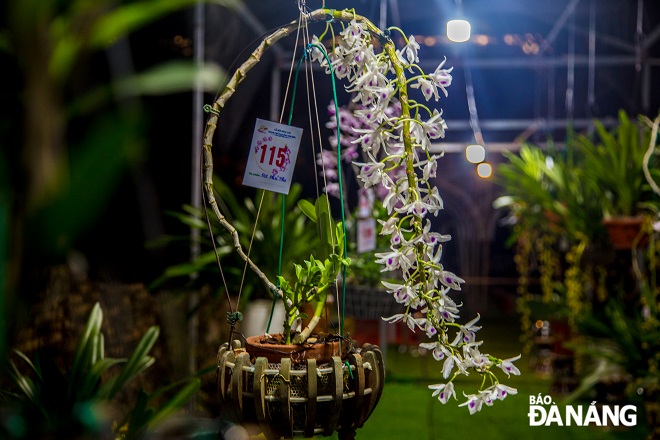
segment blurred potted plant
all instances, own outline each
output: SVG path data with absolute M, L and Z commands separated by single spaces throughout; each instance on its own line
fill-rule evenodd
M 627 248 L 637 249 L 640 240 L 649 240 L 645 252 L 634 252 L 623 266 L 619 260 L 609 268 L 608 284 L 615 287 L 614 292 L 604 298 L 601 306 L 585 314 L 578 322 L 582 335 L 573 345 L 593 363 L 593 369 L 583 376 L 581 385 L 568 399 L 573 400 L 596 390 L 610 390 L 618 384 L 622 395 L 642 395 L 651 438 L 658 438 L 660 434 L 660 407 L 658 403 L 660 394 L 660 323 L 658 319 L 659 301 L 657 281 L 659 256 L 657 242 L 657 198 L 660 194 L 660 189 L 656 182 L 659 173 L 650 164 L 656 149 L 657 133 L 660 120 L 660 115 L 653 120 L 643 117 L 639 119 L 647 126 L 640 131 L 650 133 L 641 137 L 646 144 L 642 167 L 646 182 L 655 195 L 656 201 L 644 194 L 638 208 L 656 213 L 656 217 L 644 216 L 640 232 L 630 237 L 632 243 Z
M 598 242 L 602 233 L 600 223 L 600 207 L 594 194 L 582 182 L 583 169 L 581 156 L 570 146 L 563 151 L 550 147 L 546 152 L 531 144 L 524 144 L 518 154 L 511 152 L 503 153 L 508 161 L 498 166 L 496 182 L 503 188 L 503 194 L 494 201 L 494 208 L 508 208 L 513 229 L 511 240 L 515 240 L 517 248 L 515 261 L 519 275 L 518 291 L 519 295 L 518 305 L 523 333 L 526 337 L 527 348 L 531 348 L 532 325 L 530 305 L 536 300 L 529 291 L 530 278 L 534 272 L 538 274 L 540 285 L 540 302 L 568 307 L 567 318 L 579 314 L 586 304 L 582 295 L 585 266 L 582 257 L 588 247 Z M 555 329 L 565 325 L 555 320 Z
M 496 174 L 496 183 L 502 187 L 502 193 L 492 204 L 497 209 L 506 209 L 510 212 L 506 222 L 512 226 L 512 233 L 508 243 L 516 245 L 515 262 L 519 277 L 517 289 L 518 296 L 517 309 L 521 317 L 522 339 L 527 350 L 531 349 L 532 338 L 531 305 L 534 299 L 529 290 L 530 278 L 534 269 L 538 269 L 544 279 L 541 285 L 543 302 L 549 303 L 554 297 L 553 280 L 559 272 L 561 257 L 557 248 L 564 231 L 560 223 L 565 210 L 563 205 L 552 196 L 555 191 L 553 183 L 547 176 L 549 157 L 539 148 L 531 144 L 523 144 L 518 154 L 511 152 L 503 153 L 508 162 L 500 164 Z
M 129 36 L 167 16 L 195 4 L 190 0 L 87 1 L 74 0 L 57 3 L 40 1 L 28 2 L 11 0 L 3 4 L 3 19 L 0 25 L 0 57 L 13 86 L 5 88 L 3 122 L 0 132 L 0 175 L 0 302 L 15 309 L 27 308 L 36 298 L 35 280 L 42 281 L 49 268 L 68 261 L 81 261 L 79 250 L 88 244 L 80 239 L 94 227 L 116 197 L 121 181 L 132 174 L 138 195 L 146 186 L 144 161 L 150 143 L 143 97 L 191 90 L 198 84 L 210 93 L 224 77 L 221 67 L 209 62 L 201 69 L 192 59 L 154 63 L 150 60 L 148 69 L 133 71 L 132 47 Z M 7 354 L 7 336 L 19 322 L 20 313 L 8 313 L 0 307 L 0 358 Z M 111 228 L 104 224 L 102 236 L 128 236 L 114 222 Z M 220 0 L 215 3 L 231 7 L 239 3 L 231 0 Z M 139 197 L 140 204 L 153 202 L 155 197 Z M 154 206 L 143 206 L 144 211 L 157 215 Z M 103 257 L 113 252 L 103 246 Z M 122 245 L 116 251 L 130 254 Z M 99 269 L 92 264 L 91 273 Z
M 6 28 L 0 29 L 0 51 L 10 59 L 9 64 L 16 67 L 16 79 L 23 87 L 15 104 L 21 108 L 11 114 L 11 130 L 2 130 L 3 142 L 19 153 L 2 157 L 12 163 L 2 184 L 16 193 L 15 198 L 25 203 L 10 203 L 13 223 L 3 242 L 15 242 L 11 248 L 17 253 L 10 261 L 13 267 L 6 273 L 21 274 L 21 263 L 34 264 L 33 249 L 40 249 L 39 258 L 65 258 L 76 239 L 101 212 L 100 205 L 111 196 L 122 174 L 130 167 L 138 164 L 145 149 L 142 112 L 129 99 L 145 95 L 170 93 L 193 89 L 195 76 L 205 79 L 203 86 L 208 89 L 223 78 L 222 69 L 211 64 L 201 70 L 191 62 L 160 63 L 150 70 L 139 72 L 128 71 L 120 77 L 111 77 L 112 84 L 93 75 L 84 76 L 91 66 L 88 62 L 92 54 L 112 50 L 115 44 L 141 28 L 169 14 L 194 5 L 192 0 L 117 2 L 103 0 L 93 3 L 71 1 L 58 5 L 47 2 L 30 3 L 18 1 L 8 2 Z M 10 278 L 9 290 L 16 288 L 18 281 L 16 276 Z M 219 0 L 220 5 L 235 6 L 234 0 Z M 125 106 L 117 112 L 117 102 Z M 15 133 L 24 127 L 25 134 Z M 43 105 L 32 105 L 41 100 Z M 106 78 L 106 73 L 96 76 Z
M 649 125 L 632 122 L 622 109 L 618 116 L 618 123 L 610 133 L 600 120 L 594 120 L 597 136 L 596 140 L 584 135 L 574 138 L 575 148 L 584 156 L 585 184 L 591 187 L 594 193 L 600 194 L 599 200 L 603 208 L 603 222 L 610 235 L 610 241 L 615 249 L 630 249 L 632 242 L 639 233 L 643 221 L 642 214 L 648 211 L 652 193 L 649 189 L 644 172 L 644 157 L 650 142 L 651 132 Z
M 325 20 L 327 30 L 319 37 L 313 37 L 306 47 L 311 62 L 319 62 L 328 72 L 348 81 L 347 89 L 365 106 L 365 117 L 372 122 L 357 141 L 366 154 L 367 160 L 359 165 L 358 177 L 366 188 L 381 184 L 389 191 L 383 203 L 389 217 L 381 222 L 381 234 L 389 238 L 389 251 L 376 254 L 376 261 L 382 265 L 382 271 L 400 273 L 398 281 L 383 283 L 387 290 L 404 308 L 403 313 L 383 318 L 389 322 L 404 322 L 412 331 L 421 330 L 433 340 L 420 345 L 432 352 L 435 359 L 442 362 L 443 375 L 447 382 L 430 386 L 441 403 L 456 398 L 454 380 L 470 371 L 483 376 L 483 384 L 462 403 L 471 414 L 517 391 L 500 383 L 495 371 L 496 366 L 508 375 L 520 373 L 513 363 L 518 357 L 503 360 L 481 352 L 481 342 L 476 340 L 478 316 L 466 324 L 458 324 L 460 306 L 450 296 L 451 291 L 460 289 L 463 280 L 441 264 L 442 246 L 449 238 L 433 231 L 430 218 L 442 209 L 442 200 L 430 179 L 435 178 L 438 158 L 429 152 L 431 140 L 443 137 L 446 125 L 439 110 L 432 110 L 409 95 L 409 90 L 417 88 L 426 101 L 440 96 L 451 83 L 450 70 L 443 68 L 444 62 L 431 74 L 425 74 L 419 66 L 417 41 L 396 28 L 383 31 L 355 12 L 321 9 L 304 14 L 304 25 L 309 20 Z M 372 347 L 348 354 L 345 371 L 339 353 L 330 359 L 331 372 L 317 381 L 316 359 L 307 359 L 306 374 L 294 374 L 295 357 L 312 343 L 302 332 L 292 339 L 301 344 L 295 349 L 293 358 L 280 355 L 279 369 L 269 374 L 267 356 L 259 356 L 252 365 L 248 347 L 221 348 L 219 377 L 221 398 L 231 400 L 237 412 L 244 414 L 252 408 L 264 428 L 284 427 L 288 436 L 298 430 L 310 437 L 318 429 L 326 435 L 340 425 L 340 437 L 351 437 L 368 416 L 379 397 L 383 370 L 378 350 Z M 270 34 L 237 71 L 211 108 L 204 139 L 206 195 L 212 209 L 221 225 L 232 234 L 237 252 L 272 291 L 286 302 L 293 302 L 295 292 L 319 292 L 331 277 L 327 268 L 346 265 L 345 246 L 337 245 L 324 262 L 314 258 L 297 267 L 295 279 L 287 284 L 280 278 L 280 289 L 242 251 L 237 231 L 218 209 L 213 191 L 211 147 L 219 113 L 238 85 L 269 47 L 302 24 L 295 22 Z M 347 22 L 327 50 L 320 43 L 337 22 Z M 390 117 L 384 112 L 395 95 L 401 104 L 401 114 Z M 406 44 L 398 49 L 389 34 L 398 31 Z M 319 386 L 331 382 L 330 392 L 322 397 Z M 307 283 L 312 272 L 320 273 L 314 286 Z M 394 180 L 387 172 L 396 168 L 403 170 Z M 307 391 L 301 401 L 293 398 L 302 389 Z M 333 242 L 320 235 L 322 248 Z M 318 222 L 327 216 L 319 214 L 319 203 L 315 209 Z M 306 414 L 304 420 L 291 420 L 298 413 Z M 386 151 L 386 157 L 378 159 L 379 150 Z M 274 411 L 275 402 L 285 406 Z M 321 410 L 319 404 L 332 401 Z M 319 230 L 332 229 L 329 224 Z M 319 420 L 323 427 L 314 428 Z

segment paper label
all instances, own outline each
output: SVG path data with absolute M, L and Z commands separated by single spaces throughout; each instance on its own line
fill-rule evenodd
M 365 219 L 358 219 L 357 223 L 358 229 L 357 248 L 357 252 L 360 253 L 371 251 L 376 248 L 376 222 L 374 218 L 367 218 Z
M 257 118 L 249 154 L 243 179 L 243 184 L 249 186 L 285 194 L 289 192 L 303 129 Z
M 373 210 L 373 192 L 370 187 L 369 189 L 361 190 L 358 196 L 358 218 L 364 218 L 371 217 Z

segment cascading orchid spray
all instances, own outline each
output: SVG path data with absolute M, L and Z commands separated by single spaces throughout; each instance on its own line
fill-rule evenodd
M 442 363 L 442 373 L 447 382 L 428 386 L 441 403 L 446 403 L 457 396 L 453 381 L 459 376 L 475 372 L 483 376 L 481 387 L 473 394 L 464 394 L 467 400 L 459 406 L 467 406 L 471 414 L 518 391 L 500 383 L 492 367 L 499 367 L 507 376 L 521 374 L 513 362 L 521 358 L 500 359 L 480 351 L 482 342 L 476 339 L 478 316 L 465 324 L 458 323 L 460 307 L 450 296 L 450 291 L 459 290 L 464 280 L 444 268 L 441 260 L 443 245 L 451 237 L 433 231 L 430 215 L 436 216 L 443 207 L 443 201 L 431 180 L 435 178 L 439 156 L 430 153 L 431 141 L 444 137 L 447 126 L 440 111 L 408 97 L 408 88 L 418 89 L 426 101 L 439 100 L 441 92 L 445 97 L 452 80 L 451 69 L 444 68 L 445 60 L 431 74 L 427 74 L 419 67 L 418 44 L 413 36 L 407 36 L 397 28 L 390 29 L 399 32 L 406 44 L 397 50 L 388 33 L 383 33 L 368 20 L 356 18 L 345 26 L 329 48 L 329 63 L 320 48 L 323 37 L 313 37 L 310 47 L 311 59 L 348 82 L 346 90 L 352 94 L 355 110 L 342 109 L 334 119 L 352 135 L 345 140 L 345 159 L 355 160 L 355 146 L 362 149 L 363 162 L 352 162 L 359 168 L 358 177 L 366 189 L 378 189 L 389 218 L 382 220 L 380 234 L 390 237 L 390 251 L 376 254 L 377 261 L 383 265 L 382 271 L 398 271 L 402 276 L 401 282 L 382 282 L 389 293 L 405 307 L 404 312 L 383 319 L 391 323 L 405 322 L 412 331 L 420 330 L 433 340 L 419 345 L 431 351 L 434 359 Z M 337 158 L 328 156 L 325 164 L 337 166 Z M 335 189 L 330 183 L 325 191 L 331 192 Z

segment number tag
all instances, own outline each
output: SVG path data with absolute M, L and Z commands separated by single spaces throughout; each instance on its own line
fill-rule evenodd
M 376 249 L 376 222 L 374 218 L 366 218 L 364 219 L 358 219 L 357 224 L 358 228 L 357 249 L 358 253 L 368 252 Z
M 285 194 L 289 193 L 294 168 L 303 129 L 257 118 L 247 163 L 243 179 L 243 184 L 249 186 Z

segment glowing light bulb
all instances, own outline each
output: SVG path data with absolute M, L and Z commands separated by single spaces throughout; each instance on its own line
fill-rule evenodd
M 451 20 L 447 22 L 447 35 L 448 39 L 454 42 L 463 42 L 468 41 L 470 37 L 471 27 L 469 22 L 465 20 Z
M 477 167 L 477 173 L 479 177 L 483 178 L 487 178 L 491 177 L 492 173 L 492 168 L 490 164 L 485 162 L 481 162 Z
M 484 161 L 486 153 L 484 147 L 478 144 L 467 145 L 465 152 L 466 158 L 469 162 L 474 163 L 479 163 Z

